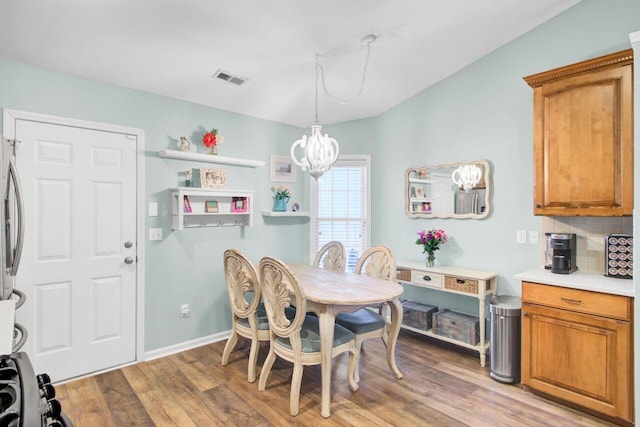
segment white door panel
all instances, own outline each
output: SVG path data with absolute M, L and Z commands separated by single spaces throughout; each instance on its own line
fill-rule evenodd
M 17 320 L 27 328 L 29 336 L 23 350 L 27 351 L 37 372 L 48 372 L 54 381 L 70 378 L 135 360 L 136 263 L 125 264 L 125 257 L 136 258 L 136 140 L 125 134 L 18 119 L 15 127 L 16 139 L 21 140 L 16 155 L 23 188 L 26 209 L 24 255 L 15 285 L 27 294 L 27 302 L 17 314 Z M 134 243 L 131 248 L 124 248 L 127 241 Z

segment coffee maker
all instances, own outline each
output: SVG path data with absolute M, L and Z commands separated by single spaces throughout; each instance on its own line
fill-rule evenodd
M 564 274 L 569 274 L 573 272 L 577 269 L 576 262 L 576 234 L 572 233 L 552 233 L 550 237 L 550 243 L 552 256 L 551 269 L 551 273 Z

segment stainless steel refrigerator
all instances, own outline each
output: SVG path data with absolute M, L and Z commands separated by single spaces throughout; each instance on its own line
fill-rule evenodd
M 0 161 L 0 186 L 3 196 L 2 208 L 0 210 L 0 222 L 2 226 L 0 231 L 1 253 L 0 257 L 2 266 L 0 274 L 0 299 L 4 300 L 15 299 L 15 308 L 19 309 L 25 301 L 25 295 L 14 287 L 14 282 L 20 263 L 24 238 L 24 208 L 22 200 L 22 192 L 15 162 L 15 147 L 16 141 L 1 138 Z M 27 339 L 27 331 L 20 325 L 15 323 L 14 342 L 14 351 L 18 351 Z

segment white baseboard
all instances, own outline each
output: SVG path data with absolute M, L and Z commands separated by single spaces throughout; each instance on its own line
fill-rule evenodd
M 138 362 L 148 361 L 163 357 L 209 344 L 227 339 L 230 335 L 230 330 L 223 332 L 180 343 L 147 352 L 145 352 L 144 360 L 139 360 Z
M 93 372 L 80 376 L 60 381 L 53 385 L 57 385 L 93 376 L 122 368 L 139 363 L 163 357 L 198 347 L 227 339 L 230 335 L 231 329 L 220 333 L 177 344 L 167 347 L 150 351 L 144 353 L 144 360 L 138 360 L 124 364 Z

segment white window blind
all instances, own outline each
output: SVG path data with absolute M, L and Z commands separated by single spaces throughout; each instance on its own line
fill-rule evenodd
M 311 183 L 312 224 L 311 231 L 311 260 L 324 244 L 334 240 L 341 242 L 344 246 L 347 258 L 347 271 L 354 271 L 355 265 L 360 256 L 369 245 L 370 235 L 369 213 L 370 209 L 369 194 L 369 165 L 370 161 L 368 156 L 349 156 L 349 158 L 341 158 L 326 172 L 316 181 Z

